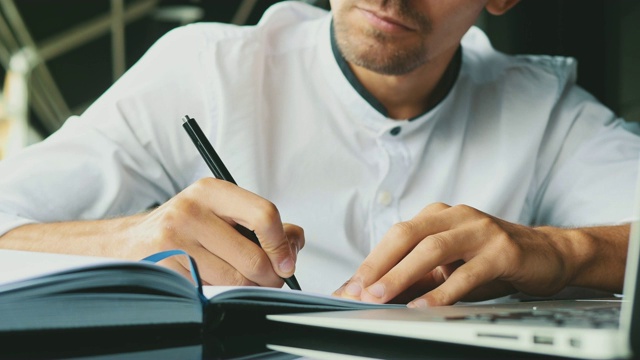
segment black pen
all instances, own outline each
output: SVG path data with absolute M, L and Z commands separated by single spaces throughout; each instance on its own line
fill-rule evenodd
M 237 185 L 237 184 L 208 140 L 195 120 L 186 115 L 182 118 L 183 122 L 183 126 L 215 177 L 222 180 L 225 180 Z M 236 224 L 235 229 L 258 246 L 260 246 L 260 242 L 254 232 L 239 224 Z M 293 290 L 301 290 L 300 286 L 294 275 L 288 278 L 283 278 L 284 282 Z

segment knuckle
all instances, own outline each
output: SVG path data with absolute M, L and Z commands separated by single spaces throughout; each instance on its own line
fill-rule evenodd
M 179 204 L 179 208 L 173 208 L 174 212 L 172 214 L 175 219 L 181 218 L 187 215 L 193 218 L 199 218 L 202 213 L 202 208 L 199 202 L 196 199 L 191 198 L 187 199 L 183 199 Z
M 481 230 L 484 233 L 488 234 L 490 239 L 497 247 L 501 248 L 505 247 L 509 247 L 512 243 L 511 239 L 508 233 L 500 224 L 497 220 L 491 217 L 484 217 L 476 221 L 477 225 Z
M 160 213 L 163 221 L 168 223 L 171 222 L 184 221 L 184 219 L 201 217 L 202 211 L 202 206 L 197 196 L 182 193 L 155 211 Z
M 263 249 L 271 253 L 280 254 L 277 256 L 289 256 L 293 249 L 294 245 L 285 239 L 281 241 L 275 242 L 266 242 L 262 244 Z
M 414 219 L 423 217 L 428 216 L 439 213 L 451 207 L 447 204 L 442 202 L 436 202 L 428 205 L 421 210 L 414 218 Z
M 212 177 L 204 177 L 197 180 L 192 185 L 187 188 L 187 195 L 192 198 L 198 199 L 202 197 L 202 194 L 207 193 L 212 193 L 214 194 L 222 192 L 228 192 L 232 190 L 236 185 L 230 182 L 222 180 Z
M 255 216 L 257 223 L 261 224 L 265 224 L 280 223 L 280 216 L 279 211 L 275 205 L 269 201 L 263 199 L 257 202 L 255 206 L 256 212 Z
M 451 207 L 447 204 L 442 202 L 436 202 L 431 204 L 426 207 L 427 210 L 440 211 L 450 208 Z
M 489 217 L 484 217 L 482 218 L 477 220 L 478 225 L 482 228 L 490 231 L 494 231 L 498 230 L 497 228 L 497 224 L 493 218 Z
M 206 177 L 199 179 L 192 184 L 188 189 L 190 193 L 191 194 L 195 193 L 199 193 L 212 186 L 214 182 L 212 181 L 216 179 L 214 179 L 209 177 Z
M 429 236 L 424 240 L 419 243 L 416 248 L 419 252 L 429 254 L 440 254 L 444 252 L 447 246 L 447 243 L 443 236 L 439 234 L 435 234 Z
M 514 244 L 511 238 L 507 233 L 503 232 L 500 232 L 494 236 L 494 240 L 497 246 L 504 251 L 507 251 L 514 250 Z
M 465 216 L 466 217 L 474 217 L 478 214 L 478 210 L 470 206 L 463 204 L 458 204 L 454 206 L 453 205 L 452 210 Z
M 391 227 L 390 231 L 390 235 L 395 239 L 405 240 L 406 241 L 410 239 L 414 236 L 416 226 L 413 222 L 409 221 L 400 222 L 396 223 Z
M 500 253 L 511 254 L 516 252 L 520 249 L 511 237 L 509 233 L 504 230 L 494 223 L 494 228 L 491 232 L 491 239 L 492 247 L 496 248 Z

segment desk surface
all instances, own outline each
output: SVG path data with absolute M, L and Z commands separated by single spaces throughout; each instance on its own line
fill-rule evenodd
M 337 354 L 348 355 L 356 357 L 387 359 L 415 359 L 532 358 L 560 359 L 539 355 L 415 340 L 298 326 L 275 323 L 268 331 L 224 333 L 220 332 L 201 334 L 198 329 L 182 327 L 109 329 L 39 333 L 7 334 L 0 334 L 0 357 L 19 358 L 103 358 L 107 356 L 125 357 L 129 359 L 249 359 L 295 359 L 297 356 L 272 350 L 267 346 L 274 345 L 317 351 L 318 358 L 335 358 Z

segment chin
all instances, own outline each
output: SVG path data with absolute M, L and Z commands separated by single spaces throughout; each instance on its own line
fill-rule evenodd
M 425 63 L 428 56 L 424 37 L 417 34 L 394 36 L 378 30 L 366 27 L 343 27 L 341 23 L 336 21 L 335 26 L 335 34 L 339 49 L 346 60 L 352 64 L 383 75 L 404 75 L 410 73 Z
M 343 55 L 347 61 L 355 65 L 383 75 L 391 75 L 396 76 L 409 74 L 427 62 L 426 52 L 423 48 L 409 47 L 410 48 L 391 46 L 371 46 L 348 49 L 345 50 L 341 47 Z

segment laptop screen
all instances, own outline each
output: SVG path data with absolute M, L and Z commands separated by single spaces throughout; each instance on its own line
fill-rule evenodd
M 640 179 L 639 175 L 634 208 L 635 209 L 634 218 L 631 228 L 625 273 L 624 294 L 624 301 L 622 307 L 620 326 L 622 331 L 626 331 L 629 335 L 629 344 L 632 351 L 636 356 L 640 354 L 640 287 L 638 283 L 640 279 Z

